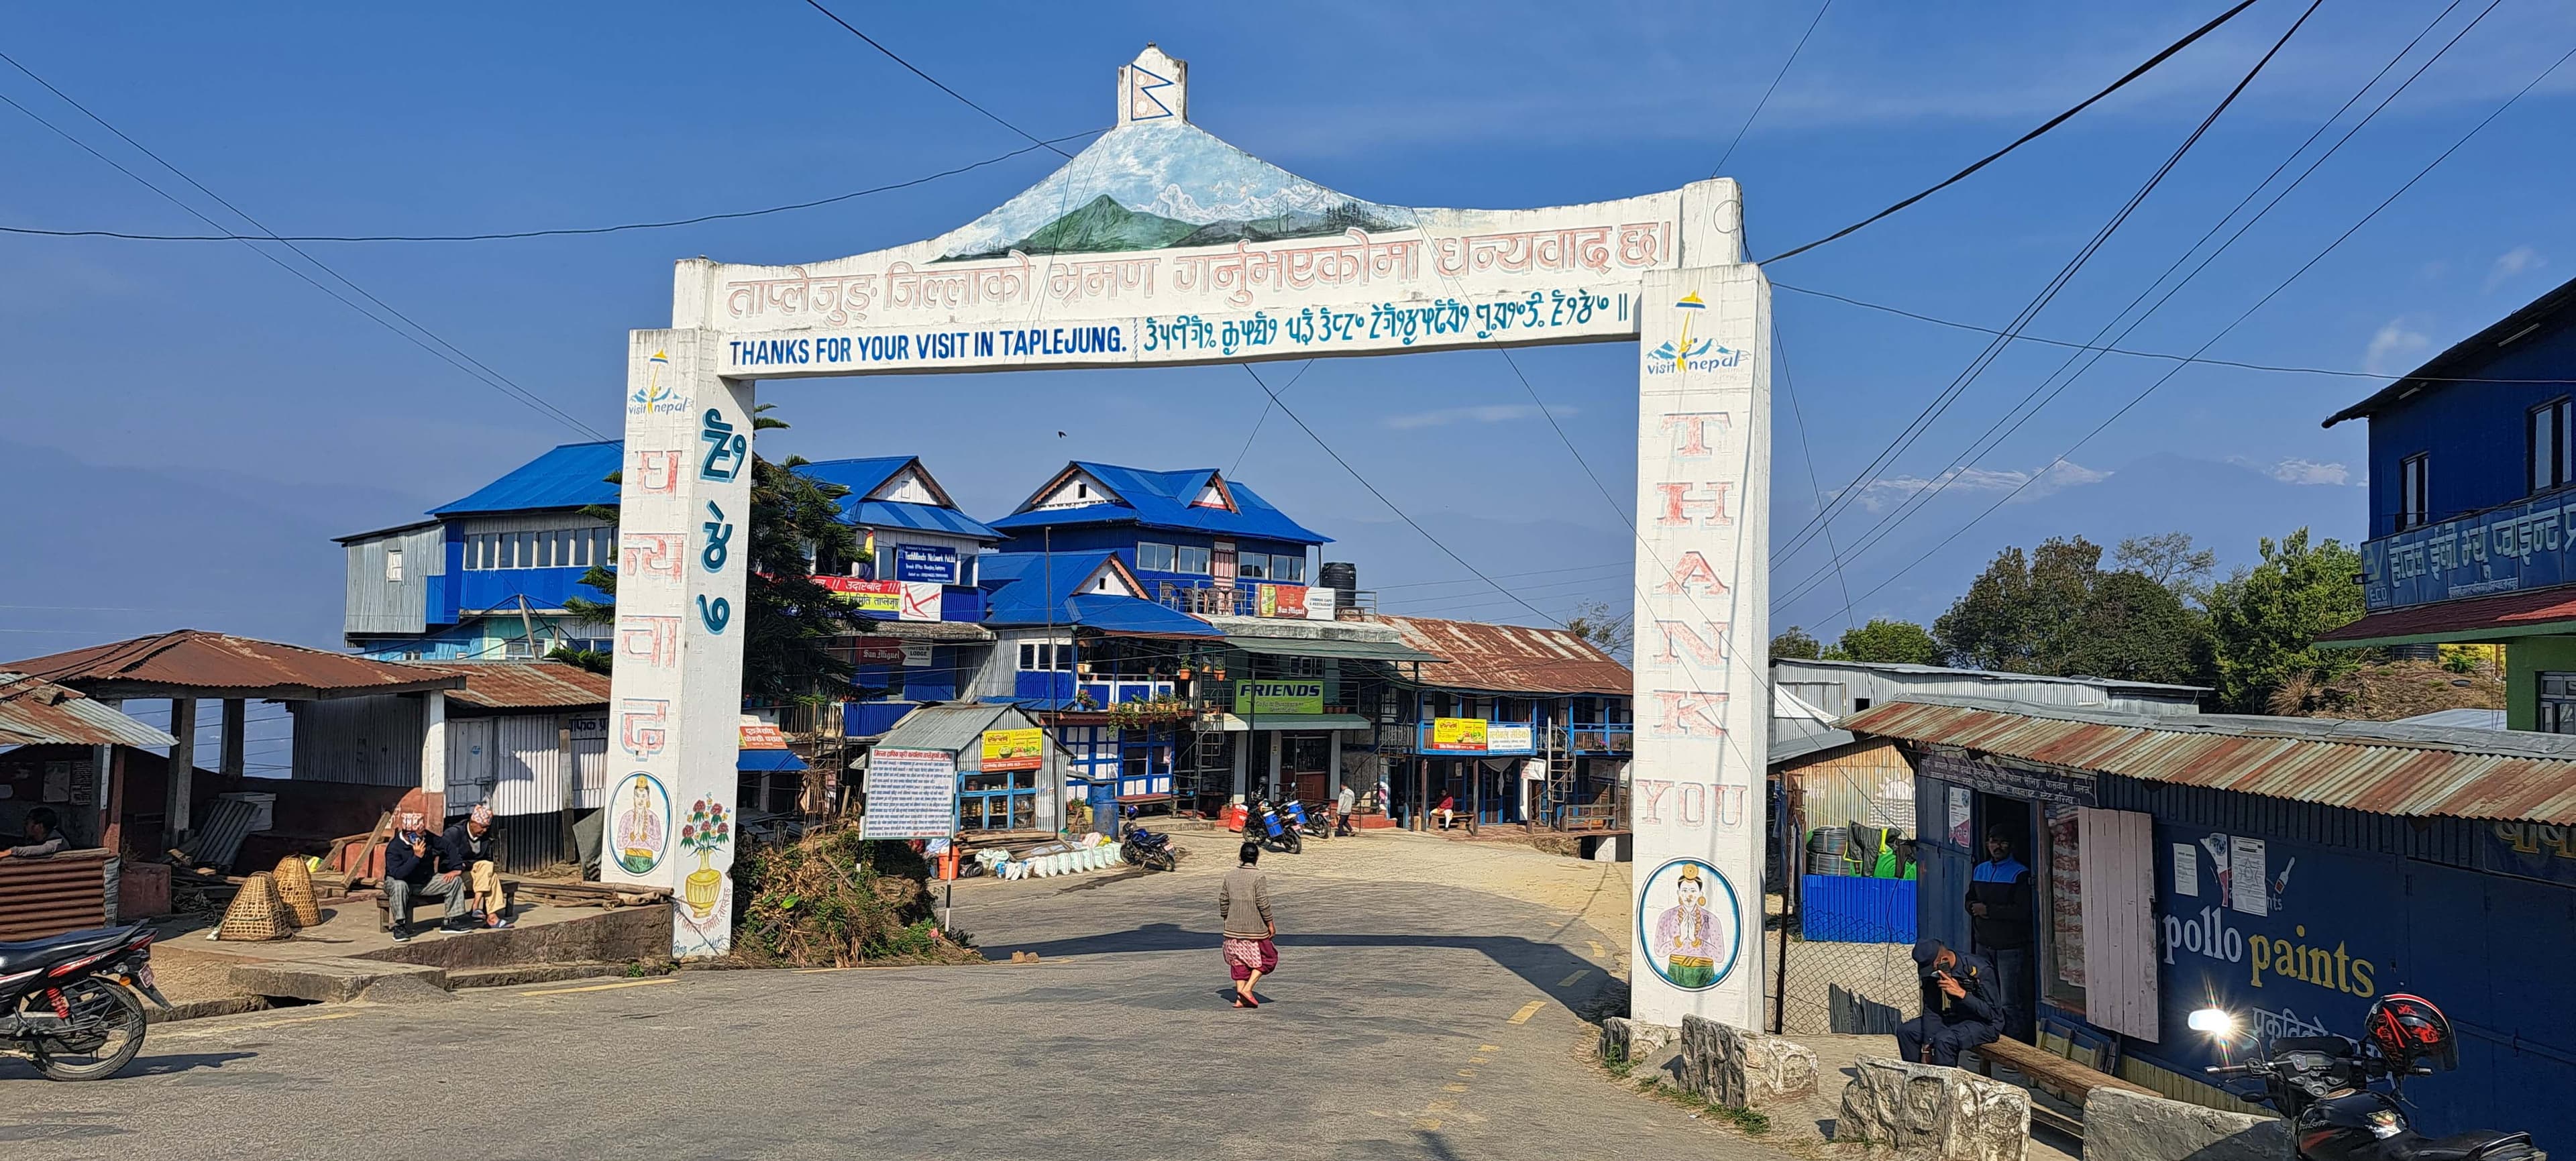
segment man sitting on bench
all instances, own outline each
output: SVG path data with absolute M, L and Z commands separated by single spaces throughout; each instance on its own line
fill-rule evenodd
M 1993 1042 L 2001 1035 L 2006 1014 L 1996 991 L 1992 965 L 1977 956 L 1963 956 L 1933 939 L 1915 943 L 1912 954 L 1921 978 L 1921 1015 L 1898 1026 L 1896 1033 L 1900 1058 L 1911 1063 L 1927 1063 L 1956 1067 L 1961 1050 Z
M 397 832 L 385 849 L 383 886 L 394 940 L 405 943 L 414 936 L 409 921 L 411 903 L 415 896 L 443 897 L 445 909 L 442 931 L 470 930 L 463 921 L 467 906 L 467 886 L 456 869 L 441 871 L 438 866 L 445 856 L 444 840 L 425 831 L 421 812 L 404 812 L 400 817 Z

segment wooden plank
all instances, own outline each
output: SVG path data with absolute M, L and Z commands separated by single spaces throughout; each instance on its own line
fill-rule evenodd
M 356 858 L 346 868 L 345 881 L 352 886 L 375 881 L 367 874 L 374 852 L 391 836 L 394 817 L 393 812 L 383 812 L 377 824 L 369 833 Z
M 2155 884 L 2150 819 L 2143 813 L 2081 807 L 2079 821 L 2087 1021 L 2101 1028 L 2154 1041 L 2161 1035 L 2156 1000 L 2158 948 L 2154 939 L 2151 903 Z

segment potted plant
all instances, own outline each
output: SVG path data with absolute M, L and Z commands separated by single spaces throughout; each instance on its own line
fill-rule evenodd
M 695 918 L 703 920 L 709 916 L 720 899 L 722 887 L 722 874 L 711 866 L 712 855 L 727 843 L 730 837 L 730 816 L 721 800 L 702 798 L 695 802 L 679 836 L 680 846 L 698 854 L 700 867 L 686 876 L 684 883 L 684 899 Z

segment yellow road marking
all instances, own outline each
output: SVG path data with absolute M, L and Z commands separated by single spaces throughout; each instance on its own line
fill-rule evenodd
M 166 1036 L 194 1037 L 218 1034 L 232 1031 L 262 1029 L 349 1018 L 363 1013 L 356 1011 L 344 1011 L 320 1015 L 229 1024 L 199 1029 L 184 1029 L 162 1034 Z
M 1591 973 L 1591 969 L 1586 968 L 1577 970 L 1560 981 L 1559 987 L 1569 987 L 1580 981 Z
M 1442 1123 L 1436 1118 L 1420 1118 L 1415 1123 L 1415 1128 L 1423 1130 L 1438 1130 Z
M 1470 1064 L 1481 1064 L 1489 1062 L 1489 1057 L 1482 1055 L 1478 1055 L 1470 1058 Z
M 1479 1046 L 1477 1051 L 1487 1053 L 1500 1051 L 1500 1046 L 1485 1044 Z
M 1455 1112 L 1458 1106 L 1456 1102 L 1447 1100 L 1435 1100 L 1427 1104 L 1425 1111 L 1432 1113 L 1442 1113 Z
M 676 979 L 671 977 L 626 981 L 582 986 L 524 991 L 515 994 L 524 997 L 602 991 L 676 983 Z
M 1449 1083 L 1442 1086 L 1444 1092 L 1463 1093 L 1469 1091 L 1469 1086 L 1464 1084 L 1456 1083 Z
M 1604 945 L 1597 941 L 1588 941 L 1594 959 L 1608 959 L 1608 952 Z
M 1531 1001 L 1518 1010 L 1514 1015 L 1507 1020 L 1508 1024 L 1519 1025 L 1526 1024 L 1530 1019 L 1546 1006 L 1546 1001 Z
M 1476 1074 L 1474 1069 L 1461 1069 L 1457 1071 L 1457 1076 L 1473 1078 Z

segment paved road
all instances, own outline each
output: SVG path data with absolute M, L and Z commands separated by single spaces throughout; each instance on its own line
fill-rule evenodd
M 1284 963 L 1260 1011 L 1231 1010 L 1214 944 L 1215 859 L 1194 860 L 1179 874 L 979 885 L 959 892 L 960 919 L 989 951 L 1036 950 L 1042 964 L 817 972 L 691 972 L 645 983 L 593 981 L 479 992 L 429 1006 L 290 1009 L 158 1028 L 128 1075 L 100 1085 L 49 1084 L 18 1061 L 0 1061 L 0 1157 L 33 1158 L 351 1157 L 392 1153 L 486 1157 L 1213 1157 L 1629 1158 L 1667 1154 L 1770 1160 L 1780 1156 L 1613 1087 L 1578 1060 L 1584 1027 L 1569 1010 L 1602 982 L 1590 932 L 1563 915 L 1445 883 L 1299 882 L 1294 859 L 1275 856 Z

